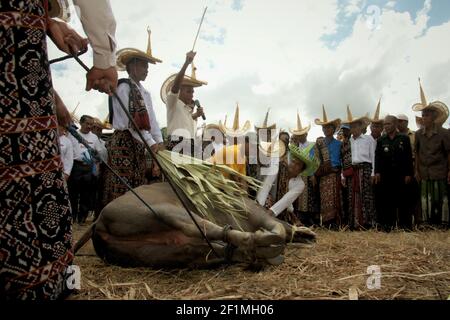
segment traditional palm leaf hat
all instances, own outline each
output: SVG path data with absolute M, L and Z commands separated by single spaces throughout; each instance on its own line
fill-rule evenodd
M 349 105 L 347 105 L 347 119 L 342 122 L 344 124 L 350 125 L 350 124 L 358 122 L 361 122 L 363 127 L 367 127 L 370 121 L 367 114 L 364 116 L 358 118 L 354 118 L 353 116 Z
M 297 110 L 297 126 L 295 129 L 291 129 L 289 130 L 291 134 L 298 136 L 300 136 L 305 134 L 309 132 L 311 128 L 311 124 L 310 123 L 307 127 L 303 127 L 302 124 L 299 113 Z
M 185 75 L 182 81 L 182 85 L 194 87 L 194 88 L 203 86 L 208 84 L 208 82 L 200 80 L 198 80 L 196 76 L 196 72 L 197 68 L 195 66 L 193 61 L 191 64 L 192 71 L 191 72 L 191 76 L 189 76 Z M 170 76 L 164 81 L 160 91 L 160 95 L 163 102 L 167 104 L 167 97 L 174 84 L 177 74 L 173 74 Z
M 305 168 L 300 175 L 303 176 L 312 176 L 316 172 L 320 165 L 320 161 L 315 154 L 313 149 L 315 144 L 310 144 L 308 147 L 301 149 L 297 146 L 293 144 L 289 144 L 289 148 L 291 156 L 301 161 L 305 164 Z
M 374 116 L 371 120 L 369 117 L 370 123 L 378 124 L 382 124 L 384 123 L 384 119 L 382 117 L 380 120 L 380 116 L 381 100 L 381 96 L 378 102 Z
M 437 119 L 436 117 L 435 123 L 441 126 L 445 123 L 449 116 L 449 110 L 446 104 L 440 101 L 435 101 L 428 104 L 421 83 L 420 79 L 419 77 L 420 93 L 421 99 L 421 103 L 417 103 L 413 105 L 412 109 L 414 110 L 412 111 L 420 112 L 426 110 L 426 109 L 431 110 L 435 110 L 438 114 Z
M 277 139 L 276 141 L 271 142 L 261 141 L 259 144 L 259 149 L 264 156 L 271 158 L 282 158 L 286 153 L 286 148 L 285 144 L 281 141 Z
M 271 108 L 269 108 L 266 113 L 266 115 L 263 123 L 261 127 L 255 126 L 255 131 L 262 130 L 264 129 L 269 130 L 276 129 L 276 125 L 275 123 L 269 126 L 268 124 L 268 120 L 270 109 Z
M 251 126 L 249 121 L 247 120 L 242 127 L 240 126 L 239 119 L 239 105 L 237 104 L 235 112 L 234 120 L 232 128 L 227 128 L 225 123 L 223 124 L 220 120 L 219 123 L 219 127 L 222 132 L 223 133 L 227 136 L 234 137 L 244 136 L 249 131 Z
M 152 55 L 151 36 L 151 32 L 150 28 L 147 28 L 148 36 L 147 51 L 145 52 L 135 48 L 126 48 L 122 49 L 117 52 L 117 69 L 120 71 L 126 71 L 126 66 L 129 61 L 134 58 L 140 59 L 148 62 L 152 64 L 160 63 L 163 61 L 157 58 Z
M 323 106 L 322 104 L 323 118 L 321 119 L 315 119 L 315 124 L 320 126 L 333 125 L 335 126 L 336 130 L 338 130 L 340 126 L 341 122 L 341 119 L 339 119 L 329 120 L 327 116 L 327 115 L 324 104 Z

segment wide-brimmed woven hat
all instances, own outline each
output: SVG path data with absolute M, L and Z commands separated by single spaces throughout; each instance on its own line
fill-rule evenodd
M 279 158 L 283 157 L 286 153 L 286 148 L 285 143 L 277 139 L 276 141 L 270 142 L 263 141 L 259 142 L 259 149 L 264 156 L 272 158 Z
M 233 127 L 229 128 L 225 126 L 227 125 L 221 121 L 219 121 L 219 127 L 222 132 L 223 133 L 227 136 L 234 137 L 245 136 L 250 129 L 251 125 L 250 126 L 250 121 L 247 120 L 242 127 L 240 126 L 239 119 L 239 105 L 237 104 L 233 123 Z
M 145 52 L 135 48 L 126 48 L 122 49 L 117 52 L 117 69 L 120 71 L 126 71 L 126 65 L 130 60 L 134 58 L 146 61 L 152 64 L 160 63 L 163 61 L 157 58 L 152 55 L 151 36 L 151 31 L 149 28 L 147 29 L 148 35 L 147 51 Z
M 326 113 L 325 107 L 326 106 L 322 105 L 323 117 L 322 119 L 315 119 L 315 124 L 320 126 L 333 125 L 337 128 L 335 129 L 338 130 L 340 126 L 341 122 L 341 119 L 339 119 L 329 120 Z
M 380 118 L 381 100 L 381 96 L 380 98 L 377 105 L 375 113 L 373 118 L 369 119 L 371 124 L 372 123 L 378 124 L 382 124 L 384 123 L 384 119 L 382 118 Z
M 419 103 L 414 104 L 412 108 L 414 112 L 420 112 L 426 110 L 426 109 L 433 110 L 437 111 L 438 115 L 435 121 L 435 123 L 441 126 L 446 122 L 449 116 L 449 110 L 446 104 L 440 101 L 433 101 L 435 102 L 428 103 L 423 90 L 420 79 L 419 80 L 421 102 Z
M 290 153 L 292 157 L 297 159 L 301 161 L 305 164 L 305 168 L 300 175 L 303 176 L 312 176 L 316 172 L 320 165 L 320 161 L 315 154 L 313 149 L 315 144 L 311 144 L 305 148 L 301 149 L 295 144 L 290 144 L 289 147 Z
M 261 130 L 266 129 L 264 130 L 269 130 L 276 129 L 276 123 L 273 124 L 269 126 L 268 124 L 268 120 L 270 109 L 271 108 L 269 108 L 266 113 L 266 115 L 263 123 L 262 126 L 255 126 L 255 131 Z
M 189 76 L 185 75 L 182 81 L 182 85 L 186 86 L 199 87 L 203 86 L 208 84 L 208 82 L 200 80 L 198 80 L 196 76 L 196 72 L 197 68 L 195 66 L 193 62 L 192 62 L 191 66 L 192 70 L 191 76 Z M 160 91 L 160 95 L 163 102 L 167 104 L 167 97 L 174 84 L 177 74 L 173 74 L 170 76 L 164 81 Z
M 299 113 L 297 110 L 297 127 L 289 130 L 292 135 L 300 136 L 305 134 L 309 132 L 311 128 L 311 124 L 309 123 L 307 127 L 303 127 L 302 124 Z
M 344 124 L 350 125 L 350 124 L 358 122 L 362 122 L 361 123 L 363 127 L 367 127 L 370 121 L 367 113 L 365 116 L 354 118 L 350 109 L 350 107 L 351 106 L 347 105 L 347 119 L 342 122 Z

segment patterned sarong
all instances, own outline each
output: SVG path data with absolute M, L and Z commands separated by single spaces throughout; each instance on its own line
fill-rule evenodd
M 112 168 L 117 173 L 133 188 L 137 188 L 145 183 L 146 159 L 145 154 L 145 148 L 143 143 L 134 139 L 130 132 L 128 130 L 122 131 L 116 130 L 106 145 L 108 152 L 108 159 L 109 164 Z M 105 171 L 105 185 L 103 199 L 103 206 L 105 206 L 112 201 L 130 190 L 114 174 L 109 171 Z
M 364 227 L 365 229 L 373 226 L 375 222 L 375 209 L 373 191 L 371 180 L 372 166 L 369 162 L 357 165 L 353 166 L 353 175 L 351 179 L 351 186 L 349 186 L 350 202 L 350 207 L 349 209 L 350 215 L 349 219 L 351 227 L 358 228 Z
M 43 1 L 1 0 L 0 5 L 0 81 L 2 88 L 0 94 L 0 297 L 12 299 L 57 299 L 65 290 L 65 272 L 73 257 L 71 252 L 72 232 L 71 227 L 72 221 L 67 186 L 64 178 L 58 140 L 57 123 L 54 107 L 52 85 L 47 54 L 45 9 Z M 17 12 L 18 8 L 22 8 L 22 13 Z

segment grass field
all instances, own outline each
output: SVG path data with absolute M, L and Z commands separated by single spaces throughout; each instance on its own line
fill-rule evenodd
M 373 231 L 363 232 L 335 232 L 324 230 L 314 230 L 318 233 L 317 243 L 309 247 L 288 247 L 285 254 L 286 260 L 281 266 L 269 267 L 260 272 L 251 271 L 244 265 L 236 265 L 208 270 L 158 270 L 147 268 L 136 268 L 130 269 L 107 265 L 95 255 L 91 242 L 87 243 L 77 255 L 75 262 L 81 269 L 81 289 L 77 294 L 71 295 L 71 299 L 256 299 L 323 299 L 346 300 L 350 297 L 361 299 L 450 299 L 450 232 L 439 231 L 382 233 Z M 368 279 L 367 268 L 373 265 L 379 266 L 381 271 L 380 289 L 368 289 L 367 284 Z M 75 238 L 80 236 L 84 228 L 75 226 Z

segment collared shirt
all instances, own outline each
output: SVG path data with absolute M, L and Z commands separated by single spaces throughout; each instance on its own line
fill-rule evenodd
M 93 54 L 94 66 L 101 69 L 106 69 L 116 65 L 116 42 L 115 37 L 116 27 L 116 23 L 112 9 L 108 0 L 98 0 L 94 1 L 90 0 L 73 0 L 74 5 L 80 8 L 80 12 L 79 16 L 85 32 L 93 49 Z
M 420 176 L 425 180 L 437 180 L 446 179 L 449 171 L 448 155 L 450 151 L 450 132 L 442 127 L 434 127 L 431 131 L 431 136 L 426 136 L 424 128 L 417 131 L 415 136 L 416 158 Z
M 70 175 L 73 167 L 74 157 L 73 145 L 71 140 L 65 135 L 61 135 L 59 138 L 59 142 L 61 153 L 61 158 L 63 165 L 63 170 L 66 175 Z
M 412 154 L 410 142 L 409 138 L 405 135 L 398 133 L 392 140 L 388 135 L 384 135 L 378 140 L 375 155 L 375 172 L 389 178 L 412 176 L 414 175 Z
M 163 138 L 154 110 L 150 93 L 139 83 L 137 83 L 130 79 L 132 81 L 136 84 L 144 100 L 150 120 L 150 131 L 146 130 L 142 130 L 140 131 L 146 142 L 151 146 L 157 143 L 163 143 Z M 137 141 L 142 141 L 138 134 L 130 124 L 128 117 L 122 109 L 117 99 L 113 97 L 112 101 L 113 109 L 113 128 L 117 130 L 128 130 Z M 117 93 L 125 106 L 129 105 L 130 86 L 126 83 L 123 83 L 118 86 Z
M 375 152 L 377 143 L 373 137 L 366 135 L 360 135 L 356 140 L 353 136 L 350 138 L 351 146 L 352 164 L 355 165 L 365 163 L 372 163 L 372 176 L 374 175 L 375 159 Z
M 182 137 L 186 139 L 194 139 L 196 134 L 197 121 L 192 118 L 193 111 L 193 107 L 186 104 L 179 99 L 178 95 L 170 91 L 167 97 L 167 101 L 166 105 L 167 109 L 167 129 L 168 135 L 173 136 Z

